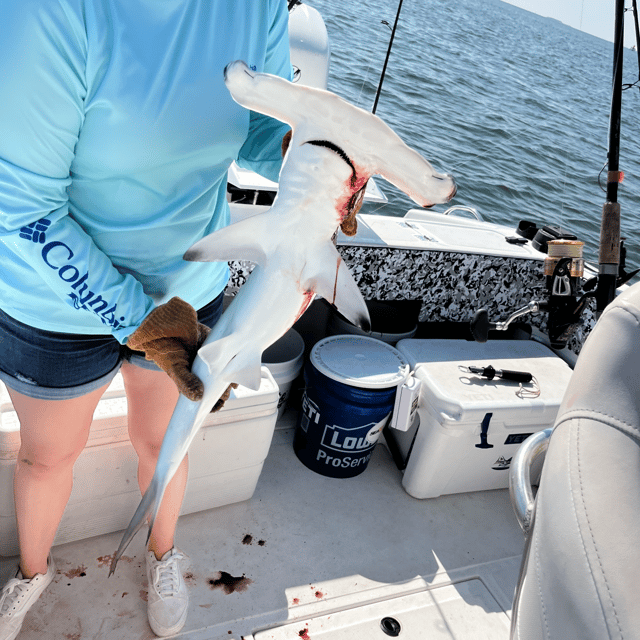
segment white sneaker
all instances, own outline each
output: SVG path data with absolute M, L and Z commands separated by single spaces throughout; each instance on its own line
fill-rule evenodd
M 186 557 L 175 547 L 163 556 L 161 560 L 157 560 L 153 552 L 147 551 L 146 560 L 148 583 L 148 618 L 152 631 L 159 636 L 168 636 L 179 632 L 185 624 L 188 607 L 188 592 L 178 562 Z
M 0 640 L 14 640 L 18 635 L 27 612 L 40 596 L 44 590 L 52 581 L 56 572 L 55 564 L 51 555 L 49 554 L 47 574 L 37 574 L 31 579 L 24 579 L 19 569 L 15 577 L 9 580 L 0 593 Z

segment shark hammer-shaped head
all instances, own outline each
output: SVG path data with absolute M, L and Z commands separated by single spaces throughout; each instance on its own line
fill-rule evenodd
M 457 193 L 453 176 L 437 172 L 429 162 L 403 142 L 400 137 L 377 116 L 353 105 L 331 92 L 292 83 L 277 76 L 254 72 L 241 60 L 228 64 L 224 72 L 225 83 L 234 100 L 244 107 L 273 117 L 289 124 L 294 129 L 291 144 L 320 143 L 341 153 L 361 183 L 373 174 L 379 174 L 404 192 L 421 206 L 428 207 L 449 201 Z

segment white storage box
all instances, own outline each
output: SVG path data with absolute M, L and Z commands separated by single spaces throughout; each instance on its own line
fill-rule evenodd
M 545 346 L 532 341 L 510 340 L 490 341 L 483 344 L 461 340 L 403 340 L 396 347 L 408 360 L 422 384 L 418 409 L 418 418 L 407 432 L 388 431 L 406 464 L 403 479 L 404 489 L 415 498 L 429 498 L 441 495 L 507 487 L 510 463 L 519 446 L 530 434 L 552 426 L 572 372 L 570 367 Z M 538 380 L 540 396 L 518 395 L 519 383 L 495 378 L 491 380 L 461 371 L 459 367 L 468 365 L 529 372 Z M 528 391 L 535 389 L 533 384 L 524 384 L 523 388 Z
M 270 445 L 276 422 L 279 389 L 268 369 L 263 366 L 261 387 L 256 393 L 240 386 L 235 390 L 221 411 L 209 415 L 190 448 L 189 480 L 182 510 L 183 514 L 195 512 L 249 499 L 254 493 Z M 54 542 L 60 544 L 126 528 L 140 500 L 140 494 L 137 483 L 137 457 L 128 438 L 126 418 L 127 404 L 121 378 L 118 374 L 108 389 L 95 412 L 88 443 L 74 466 L 74 488 Z M 0 555 L 6 556 L 18 553 L 13 492 L 13 475 L 20 442 L 18 421 L 5 388 L 0 382 Z

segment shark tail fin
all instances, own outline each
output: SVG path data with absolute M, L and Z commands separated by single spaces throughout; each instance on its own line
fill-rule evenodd
M 122 538 L 118 549 L 114 555 L 110 566 L 109 577 L 114 573 L 119 560 L 131 541 L 149 519 L 149 529 L 146 543 L 148 544 L 149 539 L 162 498 L 164 493 L 164 489 L 159 481 L 154 475 L 151 482 L 131 520 L 129 525 Z
M 366 332 L 370 332 L 371 324 L 368 309 L 361 293 L 348 268 L 337 251 L 332 242 L 326 242 L 323 246 L 314 263 L 325 266 L 321 270 L 310 276 L 304 285 L 305 289 L 314 291 L 336 307 L 339 312 L 349 321 Z
M 273 235 L 273 224 L 269 222 L 270 216 L 262 214 L 242 220 L 214 232 L 195 243 L 183 256 L 186 261 L 206 262 L 240 260 L 248 260 L 255 263 L 264 265 L 269 251 L 263 241 Z

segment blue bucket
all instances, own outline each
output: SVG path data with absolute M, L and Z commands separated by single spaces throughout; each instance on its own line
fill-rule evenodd
M 312 350 L 304 371 L 305 389 L 301 411 L 294 438 L 294 451 L 303 464 L 315 472 L 328 477 L 345 478 L 357 476 L 365 470 L 382 431 L 392 412 L 397 388 L 404 382 L 410 371 L 410 366 L 401 353 L 388 344 L 372 338 L 350 335 L 341 335 L 327 338 L 317 343 Z

